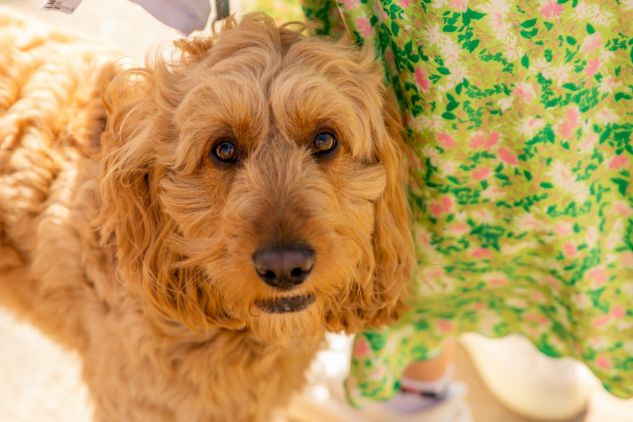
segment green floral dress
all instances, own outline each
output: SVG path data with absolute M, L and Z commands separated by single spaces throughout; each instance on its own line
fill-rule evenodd
M 324 34 L 349 29 L 360 43 L 372 40 L 385 64 L 386 76 L 405 114 L 411 148 L 409 189 L 418 259 L 418 294 L 412 304 L 412 311 L 393 326 L 377 331 L 368 331 L 356 337 L 347 388 L 350 400 L 357 406 L 368 400 L 388 400 L 398 388 L 398 379 L 408 362 L 430 358 L 445 338 L 468 331 L 496 337 L 521 332 L 548 356 L 571 356 L 585 363 L 612 393 L 623 398 L 633 396 L 633 158 L 633 0 L 415 0 L 306 0 L 303 7 L 308 17 L 323 22 Z
M 340 0 L 303 0 L 305 15 L 322 23 L 322 33 L 336 36 L 347 29 L 361 42 L 373 41 L 385 65 L 387 80 L 396 93 L 405 116 L 411 149 L 409 195 L 413 217 L 418 262 L 417 293 L 411 312 L 391 327 L 356 336 L 350 376 L 346 384 L 351 403 L 390 399 L 398 387 L 398 379 L 407 363 L 432 357 L 444 339 L 468 331 L 495 337 L 521 332 L 548 356 L 571 356 L 585 363 L 612 393 L 621 397 L 633 397 L 633 159 L 633 0 Z

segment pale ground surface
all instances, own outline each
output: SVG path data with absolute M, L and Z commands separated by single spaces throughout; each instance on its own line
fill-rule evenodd
M 4 311 L 0 309 L 0 422 L 79 422 L 90 421 L 91 408 L 87 391 L 82 384 L 80 363 L 75 355 L 61 349 L 30 326 L 20 322 Z M 40 0 L 0 0 L 0 6 L 10 6 L 64 29 L 88 34 L 94 37 L 105 39 L 134 56 L 140 57 L 149 49 L 164 45 L 180 34 L 156 21 L 139 7 L 124 0 L 85 0 L 73 15 L 39 11 Z M 530 420 L 512 414 L 497 402 L 483 385 L 466 353 L 460 348 L 457 363 L 457 378 L 469 384 L 469 400 L 476 422 L 526 422 Z M 587 414 L 575 420 L 589 422 L 633 422 L 633 401 L 622 401 L 609 396 L 596 385 Z M 336 398 L 340 391 L 329 391 L 316 384 L 308 388 L 307 394 L 324 403 L 325 408 L 336 409 L 338 419 L 330 414 L 326 416 L 314 409 L 300 410 L 295 414 L 312 416 L 293 420 L 297 422 L 322 420 L 330 422 L 360 420 L 340 408 Z M 346 343 L 344 339 L 333 338 L 333 350 L 322 353 L 318 365 L 322 376 L 339 374 L 346 369 Z

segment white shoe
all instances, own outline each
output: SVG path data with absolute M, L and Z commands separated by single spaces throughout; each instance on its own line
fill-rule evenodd
M 514 412 L 530 419 L 554 421 L 569 420 L 581 414 L 587 407 L 593 380 L 585 367 L 570 358 L 551 358 L 539 352 L 530 341 L 521 336 L 514 335 L 499 339 L 491 339 L 475 334 L 465 334 L 461 339 L 469 353 L 477 370 L 483 381 L 491 392 L 501 403 Z

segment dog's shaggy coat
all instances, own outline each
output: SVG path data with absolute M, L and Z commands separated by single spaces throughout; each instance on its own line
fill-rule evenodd
M 0 301 L 82 356 L 85 379 L 95 401 L 97 421 L 262 421 L 302 386 L 305 371 L 327 331 L 352 331 L 393 320 L 399 313 L 412 270 L 412 249 L 405 198 L 399 118 L 385 98 L 381 74 L 370 53 L 344 44 L 309 38 L 262 15 L 248 15 L 238 25 L 230 19 L 219 34 L 177 42 L 177 54 L 168 62 L 158 58 L 144 68 L 121 70 L 112 54 L 72 36 L 48 32 L 4 11 L 0 18 Z M 306 280 L 288 291 L 264 284 L 253 265 L 253 254 L 264 246 L 306 244 L 314 251 L 314 266 Z M 327 156 L 318 154 L 312 143 L 319 132 L 336 136 L 339 146 Z M 229 139 L 238 157 L 227 163 L 219 161 L 214 147 Z M 302 303 L 292 312 L 282 312 L 277 304 Z

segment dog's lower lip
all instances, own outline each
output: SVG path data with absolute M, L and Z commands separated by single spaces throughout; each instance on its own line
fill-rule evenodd
M 272 299 L 260 300 L 256 301 L 256 306 L 265 312 L 273 314 L 276 313 L 289 313 L 302 311 L 315 302 L 315 295 L 309 292 L 308 294 L 285 297 L 281 297 Z

